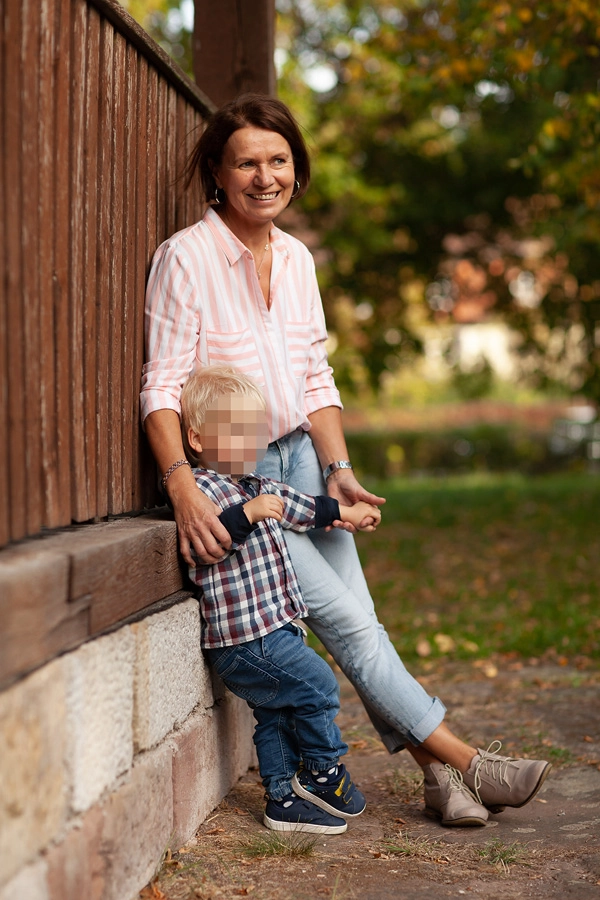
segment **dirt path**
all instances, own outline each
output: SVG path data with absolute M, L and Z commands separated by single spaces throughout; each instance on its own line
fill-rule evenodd
M 265 844 L 272 835 L 262 826 L 263 794 L 257 772 L 252 771 L 234 788 L 199 831 L 196 839 L 165 863 L 157 881 L 139 897 L 172 900 L 212 900 L 249 896 L 257 900 L 390 900 L 426 900 L 468 896 L 497 900 L 600 899 L 600 673 L 555 666 L 507 664 L 498 672 L 466 664 L 449 665 L 422 679 L 432 694 L 437 688 L 448 708 L 448 721 L 459 734 L 481 748 L 500 738 L 505 754 L 541 756 L 554 762 L 554 768 L 537 798 L 522 810 L 508 810 L 494 817 L 486 828 L 447 829 L 424 817 L 419 771 L 405 752 L 390 757 L 381 747 L 351 686 L 342 677 L 342 712 L 337 720 L 351 749 L 346 761 L 350 772 L 367 797 L 368 809 L 343 835 L 317 839 L 309 856 L 268 855 Z

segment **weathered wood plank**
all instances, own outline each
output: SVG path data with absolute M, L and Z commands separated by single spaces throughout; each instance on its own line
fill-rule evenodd
M 77 227 L 72 219 L 70 201 L 70 178 L 75 185 L 80 184 L 81 162 L 81 148 L 75 146 L 72 137 L 72 103 L 80 108 L 81 89 L 71 68 L 71 35 L 74 29 L 70 0 L 57 0 L 55 21 L 54 88 L 54 104 L 56 123 L 54 142 L 54 178 L 55 184 L 54 215 L 53 325 L 55 336 L 53 361 L 56 391 L 54 412 L 55 420 L 54 438 L 56 443 L 53 461 L 46 468 L 46 483 L 52 482 L 45 493 L 53 499 L 45 521 L 50 528 L 62 525 L 71 521 L 71 472 L 72 450 L 70 438 L 73 422 L 80 421 L 73 417 L 71 405 L 72 363 L 70 352 L 70 262 L 69 253 L 71 228 Z M 79 264 L 82 256 L 78 247 Z M 78 272 L 80 284 L 81 268 Z
M 124 174 L 122 179 L 124 236 L 123 241 L 122 276 L 122 386 L 123 398 L 120 411 L 115 412 L 120 415 L 122 435 L 120 450 L 121 456 L 121 512 L 136 509 L 133 485 L 136 459 L 133 435 L 137 431 L 139 419 L 139 383 L 141 372 L 135 353 L 136 319 L 143 320 L 143 299 L 136 296 L 137 281 L 136 277 L 137 261 L 136 249 L 138 238 L 136 217 L 137 205 L 137 169 L 141 162 L 138 152 L 137 104 L 138 100 L 138 68 L 135 50 L 130 44 L 126 49 L 124 68 L 123 122 L 124 128 L 123 144 Z
M 22 169 L 22 152 L 21 133 L 23 112 L 22 105 L 22 69 L 21 65 L 22 11 L 21 4 L 13 0 L 6 16 L 3 52 L 5 56 L 7 77 L 4 84 L 5 138 L 4 169 L 7 189 L 5 202 L 6 216 L 10 226 L 5 232 L 6 288 L 7 304 L 6 308 L 7 350 L 5 363 L 8 375 L 8 425 L 5 435 L 8 452 L 8 471 L 10 475 L 7 495 L 10 511 L 11 524 L 10 535 L 12 539 L 18 539 L 27 533 L 27 507 L 26 500 L 27 482 L 24 462 L 25 458 L 24 347 L 24 322 L 22 272 L 22 249 L 21 232 L 23 224 L 21 197 Z
M 71 46 L 71 123 L 69 135 L 69 167 L 71 174 L 71 191 L 69 205 L 69 257 L 68 312 L 70 327 L 68 348 L 70 385 L 68 407 L 70 411 L 68 428 L 71 461 L 70 490 L 72 501 L 69 518 L 63 524 L 70 520 L 83 521 L 90 517 L 90 499 L 87 480 L 86 450 L 88 446 L 85 395 L 85 330 L 86 314 L 85 291 L 89 284 L 86 274 L 89 260 L 88 247 L 89 225 L 86 212 L 86 193 L 88 185 L 86 144 L 88 129 L 93 123 L 88 123 L 88 108 L 89 104 L 87 78 L 88 42 L 88 18 L 86 5 L 79 2 L 74 5 Z M 61 410 L 64 414 L 66 404 L 63 399 Z
M 35 327 L 38 334 L 38 344 L 35 351 L 39 361 L 39 395 L 40 401 L 39 420 L 34 422 L 36 433 L 35 447 L 43 448 L 43 452 L 36 451 L 41 467 L 40 520 L 47 526 L 57 525 L 61 521 L 58 512 L 58 452 L 56 399 L 57 393 L 55 359 L 57 355 L 54 301 L 55 260 L 54 255 L 55 236 L 60 226 L 56 206 L 56 186 L 57 174 L 55 166 L 56 117 L 58 110 L 55 104 L 56 89 L 55 85 L 56 21 L 54 0 L 40 0 L 39 7 L 40 18 L 39 55 L 37 74 L 39 86 L 39 114 L 35 123 L 38 141 L 38 159 L 36 188 L 38 211 L 36 226 L 39 244 L 37 258 L 39 314 Z M 30 534 L 38 531 L 40 526 L 33 528 L 30 520 Z
M 161 598 L 182 588 L 183 580 L 177 552 L 176 527 L 173 521 L 152 520 L 148 516 L 102 526 L 102 531 L 96 531 L 92 540 L 73 543 L 71 554 L 71 598 L 76 601 L 90 596 L 90 632 L 96 633 Z
M 26 410 L 24 421 L 24 454 L 20 462 L 27 474 L 26 496 L 26 521 L 27 533 L 39 532 L 42 522 L 42 469 L 40 447 L 41 398 L 44 387 L 40 365 L 41 345 L 40 317 L 41 313 L 41 271 L 47 261 L 40 257 L 39 196 L 41 180 L 40 163 L 41 142 L 38 138 L 40 127 L 40 83 L 37 67 L 31 65 L 31 60 L 40 55 L 39 64 L 43 68 L 46 54 L 43 50 L 44 42 L 40 12 L 47 12 L 47 1 L 31 8 L 25 3 L 21 46 L 22 88 L 21 152 L 22 242 L 21 299 L 23 304 L 22 359 L 22 385 Z
M 108 484 L 107 513 L 117 513 L 123 511 L 122 457 L 123 439 L 122 416 L 126 401 L 123 374 L 123 353 L 124 325 L 123 321 L 124 293 L 123 273 L 124 237 L 129 224 L 124 218 L 125 128 L 125 83 L 123 77 L 125 71 L 126 53 L 125 38 L 113 29 L 112 80 L 112 126 L 109 133 L 111 137 L 109 157 L 111 171 L 110 194 L 110 238 L 112 247 L 109 269 L 110 289 L 105 293 L 108 306 L 109 341 L 107 415 L 107 426 L 106 430 L 108 463 Z M 119 160 L 121 164 L 115 165 L 115 160 Z
M 8 394 L 9 390 L 7 362 L 8 356 L 7 297 L 6 235 L 7 207 L 6 198 L 7 190 L 6 153 L 0 159 L 0 249 L 0 318 L 0 392 L 0 435 L 8 436 Z M 9 470 L 9 448 L 7 439 L 0 440 L 0 495 L 6 499 L 0 506 L 0 546 L 8 542 L 10 538 Z M 7 105 L 5 93 L 7 89 L 8 74 L 6 64 L 8 55 L 4 51 L 0 56 L 0 141 L 3 147 L 7 147 L 7 126 L 6 115 Z M 0 29 L 4 35 L 11 30 L 5 21 L 7 11 L 5 3 L 0 8 Z
M 0 617 L 2 621 L 0 632 L 0 687 L 9 680 L 50 659 L 55 655 L 76 645 L 89 636 L 89 598 L 85 597 L 77 603 L 69 603 L 70 557 L 67 548 L 61 549 L 51 545 L 45 547 L 38 541 L 5 550 L 0 555 Z
M 86 51 L 87 55 L 86 90 L 85 174 L 83 215 L 85 252 L 82 289 L 79 301 L 83 306 L 83 378 L 84 398 L 82 427 L 84 431 L 85 441 L 84 458 L 81 462 L 84 472 L 84 484 L 74 485 L 74 491 L 84 490 L 87 503 L 86 507 L 79 510 L 80 516 L 79 521 L 84 521 L 98 515 L 97 501 L 98 491 L 97 382 L 102 376 L 98 365 L 97 328 L 98 253 L 108 248 L 102 248 L 98 238 L 99 201 L 98 166 L 100 136 L 99 131 L 99 111 L 101 86 L 99 81 L 100 63 L 100 42 L 101 20 L 94 8 L 88 8 Z
M 110 313 L 114 288 L 114 276 L 113 259 L 116 249 L 113 234 L 114 225 L 111 214 L 112 196 L 113 143 L 112 138 L 114 119 L 114 29 L 111 23 L 102 18 L 100 28 L 99 99 L 98 126 L 98 165 L 96 179 L 96 189 L 98 198 L 97 219 L 97 276 L 94 288 L 95 300 L 95 323 L 96 359 L 95 373 L 96 433 L 96 502 L 95 515 L 102 518 L 108 514 L 109 474 L 109 455 L 108 444 L 111 439 L 109 413 L 110 373 L 110 350 L 109 343 L 112 339 L 110 328 Z
M 135 215 L 136 237 L 135 255 L 132 264 L 135 268 L 134 291 L 134 303 L 137 313 L 134 318 L 133 369 L 141 376 L 144 357 L 144 318 L 143 314 L 145 287 L 149 264 L 148 260 L 149 186 L 149 161 L 150 149 L 148 95 L 148 66 L 145 59 L 140 59 L 137 68 L 138 89 L 136 96 L 136 137 L 137 141 L 135 173 L 136 193 L 136 204 Z M 145 488 L 146 481 L 147 459 L 142 450 L 145 444 L 138 419 L 132 429 L 133 481 L 132 486 L 133 508 L 141 508 L 148 505 Z

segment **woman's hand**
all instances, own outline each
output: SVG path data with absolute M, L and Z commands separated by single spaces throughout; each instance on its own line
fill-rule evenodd
M 386 503 L 385 498 L 370 493 L 359 483 L 351 469 L 339 469 L 327 478 L 327 489 L 328 495 L 337 499 L 341 506 L 352 506 L 360 501 L 378 507 Z M 361 522 L 360 530 L 367 530 L 369 526 L 376 526 L 379 522 L 381 517 L 367 516 Z M 336 520 L 332 525 L 352 533 L 356 533 L 357 529 L 352 523 Z
M 213 564 L 223 559 L 231 545 L 231 536 L 219 519 L 220 508 L 215 504 L 198 488 L 188 467 L 181 467 L 170 476 L 167 486 L 169 497 L 173 506 L 181 555 L 188 565 L 195 566 L 198 558 L 204 564 Z M 196 561 L 191 554 L 192 547 L 197 557 Z M 192 482 L 188 481 L 191 475 Z
M 283 501 L 279 496 L 271 494 L 261 494 L 244 504 L 244 512 L 250 523 L 253 524 L 260 522 L 267 518 L 273 518 L 281 522 L 284 505 Z

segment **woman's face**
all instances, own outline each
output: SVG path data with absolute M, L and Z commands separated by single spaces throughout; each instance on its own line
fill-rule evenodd
M 248 126 L 240 129 L 233 133 L 225 145 L 222 162 L 214 171 L 215 180 L 219 188 L 223 189 L 227 196 L 226 218 L 230 226 L 238 222 L 243 223 L 244 227 L 268 224 L 287 207 L 294 189 L 295 173 L 291 148 L 285 138 L 276 132 Z

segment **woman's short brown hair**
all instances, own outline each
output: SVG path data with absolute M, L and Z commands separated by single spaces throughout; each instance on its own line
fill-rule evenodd
M 310 179 L 310 162 L 307 148 L 297 123 L 287 106 L 281 101 L 267 95 L 248 93 L 240 96 L 222 107 L 213 114 L 189 157 L 185 168 L 186 186 L 190 184 L 197 172 L 201 183 L 204 199 L 210 201 L 214 199 L 217 187 L 213 174 L 213 169 L 221 164 L 223 154 L 226 143 L 234 132 L 245 127 L 254 127 L 278 133 L 288 142 L 292 152 L 296 179 L 301 186 L 294 195 L 294 199 L 303 196 L 308 187 Z

